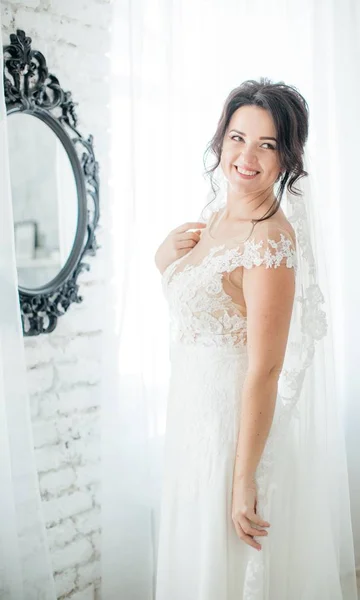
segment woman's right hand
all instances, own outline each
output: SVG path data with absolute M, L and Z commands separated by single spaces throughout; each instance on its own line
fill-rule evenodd
M 201 222 L 187 222 L 171 231 L 159 247 L 155 255 L 155 263 L 160 272 L 163 273 L 168 265 L 186 254 L 199 242 L 201 229 L 206 227 L 206 224 Z M 190 229 L 197 229 L 193 232 L 188 230 Z

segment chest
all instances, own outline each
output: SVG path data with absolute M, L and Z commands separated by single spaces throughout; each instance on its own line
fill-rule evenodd
M 238 312 L 242 317 L 246 317 L 246 309 L 242 286 L 243 273 L 242 256 L 239 247 L 229 248 L 223 245 L 208 247 L 200 242 L 194 249 L 170 265 L 163 277 L 163 289 L 170 306 L 170 310 L 184 310 L 182 306 L 186 306 L 188 311 L 208 311 L 214 314 L 223 311 Z

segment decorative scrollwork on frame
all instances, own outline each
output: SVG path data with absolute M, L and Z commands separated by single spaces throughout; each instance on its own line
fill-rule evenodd
M 71 92 L 63 90 L 57 77 L 49 73 L 44 55 L 40 51 L 32 49 L 32 41 L 23 30 L 17 30 L 15 34 L 10 34 L 10 44 L 3 46 L 4 64 L 4 91 L 8 116 L 16 112 L 24 112 L 40 119 L 51 128 L 61 141 L 66 151 L 72 167 L 76 185 L 78 201 L 78 221 L 74 243 L 70 254 L 66 262 L 54 279 L 47 284 L 35 289 L 19 288 L 19 294 L 24 335 L 31 336 L 52 332 L 56 327 L 58 318 L 65 314 L 71 304 L 82 302 L 77 281 L 81 272 L 89 269 L 89 265 L 83 261 L 85 255 L 94 255 L 98 247 L 95 234 L 99 219 L 99 165 L 95 158 L 92 134 L 85 138 L 79 133 L 75 102 L 72 98 Z

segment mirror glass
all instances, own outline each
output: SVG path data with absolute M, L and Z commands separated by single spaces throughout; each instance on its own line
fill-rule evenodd
M 48 283 L 59 273 L 69 257 L 76 234 L 78 214 L 78 205 L 76 184 L 72 167 L 67 153 L 63 145 L 54 132 L 48 125 L 33 115 L 18 112 L 10 114 L 7 121 L 12 195 L 15 235 L 15 246 L 19 286 L 29 289 L 35 289 Z

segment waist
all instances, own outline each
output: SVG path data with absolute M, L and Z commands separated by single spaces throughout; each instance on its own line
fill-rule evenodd
M 187 336 L 179 336 L 170 340 L 170 353 L 181 352 L 197 354 L 211 355 L 232 356 L 237 358 L 240 356 L 247 360 L 248 356 L 246 345 L 240 344 L 236 345 L 231 343 L 232 340 L 227 340 L 225 344 L 223 340 L 217 340 L 212 337 L 205 336 L 199 336 L 194 339 Z

